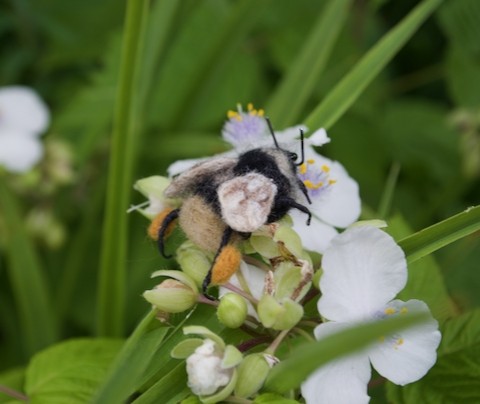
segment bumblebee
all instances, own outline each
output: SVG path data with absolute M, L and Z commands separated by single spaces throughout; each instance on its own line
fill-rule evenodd
M 305 185 L 297 176 L 297 167 L 304 162 L 303 132 L 301 131 L 302 154 L 300 163 L 297 154 L 283 149 L 279 145 L 268 117 L 267 121 L 275 147 L 254 148 L 243 153 L 236 158 L 230 157 L 218 157 L 198 164 L 174 178 L 165 191 L 165 196 L 169 198 L 180 198 L 182 202 L 181 208 L 164 210 L 153 220 L 149 230 L 150 237 L 156 239 L 161 253 L 166 258 L 164 241 L 171 231 L 176 220 L 188 238 L 202 249 L 215 253 L 212 265 L 204 281 L 202 290 L 205 296 L 208 286 L 224 284 L 238 268 L 241 260 L 241 254 L 236 246 L 242 239 L 247 239 L 252 233 L 263 225 L 280 220 L 292 208 L 300 210 L 308 216 L 307 225 L 311 219 L 311 213 L 308 207 L 297 201 L 302 199 L 311 204 Z

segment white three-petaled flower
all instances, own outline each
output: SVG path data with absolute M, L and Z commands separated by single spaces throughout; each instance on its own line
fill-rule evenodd
M 34 91 L 27 87 L 19 86 L 9 86 L 0 89 L 0 164 L 6 167 L 9 171 L 16 172 L 22 172 L 26 171 L 39 161 L 43 154 L 42 144 L 38 138 L 47 127 L 49 122 L 49 112 L 45 104 Z
M 353 404 L 369 402 L 367 386 L 371 376 L 371 365 L 383 376 L 399 386 L 419 380 L 436 362 L 436 351 L 441 338 L 437 323 L 431 316 L 428 308 L 424 302 L 417 300 L 402 301 L 393 299 L 405 286 L 407 279 L 407 267 L 404 253 L 389 235 L 374 227 L 368 226 L 360 226 L 349 229 L 333 239 L 330 246 L 323 255 L 322 264 L 324 272 L 320 281 L 321 297 L 318 303 L 319 314 L 329 321 L 319 325 L 315 330 L 315 336 L 319 340 L 354 325 L 369 321 L 412 312 L 428 313 L 430 320 L 396 335 L 387 336 L 360 352 L 331 362 L 316 370 L 302 385 L 302 393 L 308 404 L 317 403 Z

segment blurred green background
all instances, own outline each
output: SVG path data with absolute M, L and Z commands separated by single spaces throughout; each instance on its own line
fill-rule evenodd
M 35 256 L 45 272 L 53 306 L 60 318 L 60 338 L 95 334 L 96 293 L 113 114 L 118 79 L 125 3 L 116 1 L 12 0 L 0 3 L 0 86 L 23 84 L 35 88 L 49 105 L 53 119 L 45 138 L 47 157 L 34 171 L 21 176 L 3 175 L 5 182 L 16 194 L 16 203 L 33 242 Z M 402 216 L 415 232 L 480 202 L 480 2 L 476 0 L 445 1 L 341 119 L 328 130 L 332 141 L 320 151 L 343 164 L 359 184 L 366 218 L 377 217 L 391 167 L 400 169 L 388 215 Z M 151 1 L 142 62 L 135 91 L 142 96 L 135 133 L 135 165 L 133 180 L 156 174 L 164 175 L 167 165 L 178 159 L 210 155 L 227 149 L 219 134 L 227 112 L 239 103 L 253 102 L 256 108 L 266 108 L 294 62 L 328 1 L 301 0 L 255 1 L 203 0 Z M 340 31 L 324 71 L 312 88 L 306 105 L 283 122 L 281 117 L 272 120 L 277 129 L 301 123 L 356 62 L 419 2 L 412 0 L 357 0 L 352 2 L 345 21 L 338 21 Z M 126 332 L 130 331 L 149 307 L 141 297 L 142 291 L 152 286 L 150 272 L 176 264 L 164 262 L 145 234 L 146 220 L 132 213 L 128 232 Z M 459 312 L 480 305 L 480 250 L 477 233 L 447 247 L 435 255 Z M 28 356 L 22 349 L 16 303 L 7 270 L 10 235 L 0 212 L 0 370 L 25 362 Z M 131 203 L 140 203 L 144 198 L 132 192 Z M 64 148 L 59 159 L 55 151 L 59 144 Z M 288 101 L 295 107 L 295 97 Z

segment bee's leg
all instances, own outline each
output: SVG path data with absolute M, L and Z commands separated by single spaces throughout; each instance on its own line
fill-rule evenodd
M 308 225 L 310 225 L 312 215 L 309 209 L 305 206 L 295 201 L 294 199 L 287 196 L 283 196 L 276 200 L 276 205 L 280 206 L 278 207 L 283 207 L 288 209 L 293 208 L 297 209 L 308 215 L 307 224 Z
M 220 245 L 217 251 L 211 267 L 204 280 L 202 286 L 202 294 L 213 301 L 213 298 L 206 293 L 208 288 L 211 283 L 218 285 L 226 282 L 230 277 L 239 267 L 241 259 L 241 255 L 238 249 L 234 246 L 230 244 L 231 238 L 233 234 L 233 230 L 228 226 L 223 233 Z
M 153 239 L 157 241 L 158 248 L 162 256 L 166 258 L 170 258 L 173 256 L 165 254 L 165 248 L 164 241 L 166 237 L 170 234 L 173 229 L 172 225 L 173 221 L 177 219 L 179 215 L 180 209 L 169 209 L 167 208 L 158 214 L 152 221 L 149 227 L 148 232 L 149 236 Z
M 298 183 L 300 188 L 302 192 L 305 196 L 309 204 L 313 203 L 312 202 L 308 193 L 308 191 L 304 183 L 299 179 L 298 178 Z

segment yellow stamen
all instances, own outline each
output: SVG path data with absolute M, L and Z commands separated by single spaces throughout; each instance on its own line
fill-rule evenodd
M 264 115 L 264 110 L 263 109 L 259 109 L 258 112 L 258 116 L 263 117 Z
M 326 165 L 322 165 L 322 170 L 326 173 L 330 172 L 330 167 Z
M 329 185 L 332 185 L 336 183 L 338 181 L 336 180 L 331 179 L 328 181 Z
M 233 118 L 239 115 L 239 113 L 235 111 L 231 110 L 230 110 L 227 112 L 227 116 L 230 120 L 230 118 Z
M 247 108 L 249 112 L 254 111 L 253 105 L 252 103 L 248 103 L 247 106 Z
M 307 162 L 309 164 L 314 164 L 315 162 L 315 160 L 313 159 L 308 159 Z
M 304 174 L 307 172 L 307 165 L 304 163 L 300 165 L 299 169 L 299 173 L 303 175 Z
M 403 346 L 404 340 L 403 338 L 402 338 L 398 338 L 395 342 L 394 349 L 398 349 L 402 344 Z
M 400 314 L 404 314 L 408 313 L 408 308 L 404 307 L 403 306 L 400 310 Z
M 386 313 L 384 314 L 391 315 L 396 313 L 396 310 L 393 308 L 386 308 L 384 312 Z
M 323 182 L 318 182 L 320 183 L 315 184 L 310 180 L 305 180 L 304 183 L 307 188 L 312 189 L 318 189 L 322 187 L 323 186 Z

